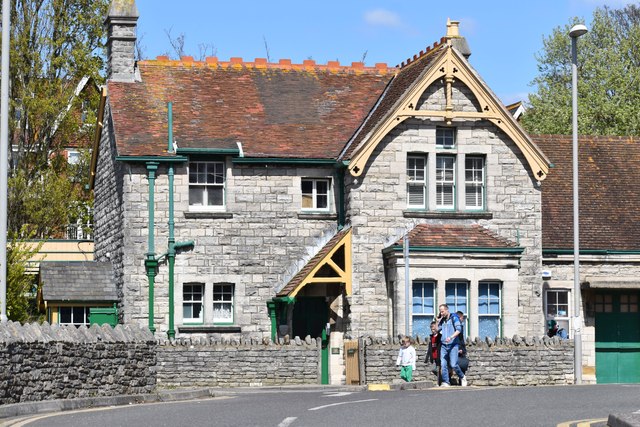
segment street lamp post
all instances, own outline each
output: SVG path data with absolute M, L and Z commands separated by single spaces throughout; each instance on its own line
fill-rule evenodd
M 0 322 L 4 323 L 8 322 L 7 311 L 7 252 L 6 248 L 7 244 L 6 236 L 7 232 L 7 215 L 8 157 L 8 144 L 9 90 L 10 28 L 11 2 L 8 0 L 3 0 L 2 5 L 2 44 L 1 60 L 0 107 Z
M 578 174 L 578 141 L 577 102 L 577 38 L 589 32 L 584 24 L 579 24 L 572 27 L 569 34 L 571 38 L 572 70 L 572 132 L 573 170 L 573 220 L 574 242 L 574 319 L 573 323 L 574 331 L 574 374 L 575 384 L 582 384 L 582 348 L 581 329 L 582 323 L 580 303 L 581 291 L 580 286 L 579 245 L 579 197 Z

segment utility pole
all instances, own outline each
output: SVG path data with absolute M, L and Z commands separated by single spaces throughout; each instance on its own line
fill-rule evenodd
M 1 64 L 0 103 L 0 322 L 4 323 L 8 322 L 7 311 L 7 199 L 8 175 L 8 132 L 9 98 L 9 61 L 10 39 L 10 17 L 11 11 L 10 0 L 3 0 L 2 7 L 2 41 Z

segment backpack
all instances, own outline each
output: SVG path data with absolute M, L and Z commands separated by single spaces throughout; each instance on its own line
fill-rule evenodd
M 454 329 L 455 330 L 456 319 L 461 326 L 463 325 L 462 322 L 457 314 L 453 312 L 450 312 L 450 318 L 452 322 Z M 462 338 L 460 334 L 457 338 L 459 343 L 462 342 Z M 441 325 L 443 321 L 443 319 L 441 319 L 440 324 Z

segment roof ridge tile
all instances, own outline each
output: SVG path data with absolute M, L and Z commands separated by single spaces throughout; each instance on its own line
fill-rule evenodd
M 227 61 L 221 61 L 217 56 L 207 57 L 203 60 L 195 60 L 193 56 L 182 56 L 180 60 L 174 60 L 166 55 L 156 56 L 156 59 L 148 59 L 142 60 L 139 62 L 148 65 L 171 66 L 178 67 L 180 66 L 222 68 L 228 68 L 267 69 L 295 70 L 306 71 L 350 72 L 356 73 L 386 74 L 395 69 L 387 65 L 387 63 L 376 63 L 372 66 L 366 66 L 364 62 L 353 62 L 349 65 L 342 64 L 338 61 L 329 61 L 325 64 L 321 64 L 312 59 L 306 59 L 301 63 L 293 63 L 291 59 L 281 59 L 277 62 L 270 62 L 265 58 L 257 58 L 253 61 L 246 61 L 241 57 L 232 57 Z
M 401 69 L 406 67 L 420 59 L 424 57 L 429 56 L 439 48 L 445 44 L 447 40 L 446 37 L 442 37 L 439 41 L 434 42 L 432 46 L 427 46 L 425 50 L 421 50 L 418 54 L 414 54 L 412 58 L 411 57 L 395 67 Z

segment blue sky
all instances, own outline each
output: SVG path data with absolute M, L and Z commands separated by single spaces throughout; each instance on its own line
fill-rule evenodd
M 530 84 L 537 73 L 535 55 L 541 51 L 543 37 L 549 35 L 555 27 L 564 26 L 575 16 L 582 17 L 588 26 L 594 9 L 605 4 L 616 9 L 632 2 L 627 0 L 554 0 L 497 1 L 461 0 L 446 2 L 427 0 L 382 0 L 374 1 L 352 0 L 312 2 L 301 0 L 224 1 L 208 0 L 135 0 L 139 11 L 138 31 L 145 58 L 152 58 L 172 51 L 166 31 L 174 37 L 185 34 L 185 53 L 199 59 L 203 44 L 222 61 L 236 56 L 252 62 L 255 57 L 267 58 L 267 46 L 271 62 L 287 57 L 297 64 L 306 59 L 313 59 L 320 63 L 338 59 L 344 65 L 363 60 L 368 66 L 382 61 L 393 67 L 445 36 L 447 18 L 460 21 L 460 34 L 466 37 L 472 52 L 470 62 L 505 104 L 526 99 L 528 93 L 535 90 Z

